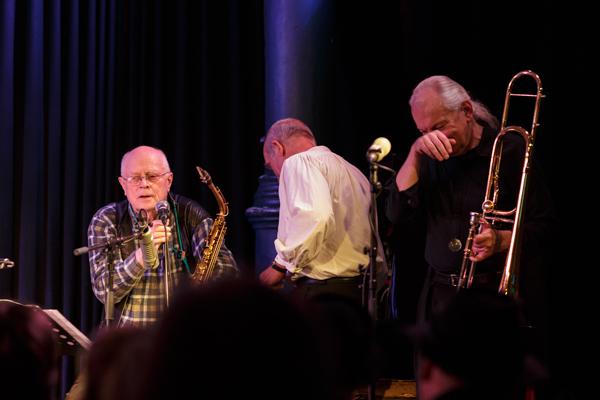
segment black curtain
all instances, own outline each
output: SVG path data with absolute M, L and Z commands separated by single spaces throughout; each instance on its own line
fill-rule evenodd
M 243 214 L 251 204 L 263 163 L 259 140 L 265 130 L 265 90 L 263 6 L 262 1 L 58 0 L 0 0 L 0 257 L 9 257 L 17 263 L 12 270 L 0 270 L 0 296 L 58 309 L 86 333 L 91 333 L 100 319 L 100 303 L 92 297 L 87 258 L 74 258 L 71 250 L 86 243 L 86 228 L 96 208 L 123 197 L 117 181 L 122 153 L 141 143 L 159 147 L 165 150 L 175 174 L 174 191 L 196 199 L 210 211 L 217 209 L 211 194 L 198 180 L 193 166 L 200 165 L 209 171 L 231 205 L 227 243 L 245 272 L 253 272 L 253 233 Z M 398 166 L 417 135 L 406 103 L 415 84 L 430 74 L 444 74 L 456 79 L 499 116 L 508 80 L 519 70 L 532 69 L 541 75 L 547 96 L 543 104 L 535 153 L 557 202 L 559 213 L 564 221 L 572 202 L 561 181 L 550 179 L 563 174 L 573 160 L 573 145 L 562 140 L 561 115 L 579 105 L 563 95 L 573 86 L 557 63 L 570 61 L 569 74 L 584 76 L 582 20 L 585 10 L 563 3 L 561 10 L 548 1 L 448 2 L 408 1 L 328 1 L 322 9 L 328 13 L 314 38 L 315 65 L 306 84 L 312 87 L 310 124 L 320 141 L 366 171 L 364 152 L 377 136 L 386 136 L 393 142 L 390 164 Z M 564 261 L 562 247 L 547 250 L 555 257 L 548 268 L 552 340 L 557 358 L 568 354 L 562 343 L 576 318 L 570 314 L 575 284 L 557 270 Z M 418 291 L 418 256 L 411 256 L 405 264 L 406 294 Z M 406 314 L 413 313 L 413 294 L 402 304 Z M 574 374 L 565 366 L 559 373 Z
M 17 263 L 15 269 L 0 271 L 0 296 L 58 309 L 85 332 L 90 333 L 100 320 L 101 307 L 91 294 L 87 257 L 73 257 L 73 249 L 86 244 L 86 228 L 94 212 L 104 204 L 124 197 L 117 181 L 122 154 L 134 146 L 146 144 L 165 149 L 175 175 L 173 190 L 199 200 L 210 211 L 217 210 L 214 198 L 198 179 L 194 166 L 199 165 L 208 170 L 230 203 L 228 244 L 245 271 L 252 268 L 252 230 L 245 220 L 244 211 L 250 204 L 262 166 L 258 140 L 263 132 L 263 104 L 262 7 L 260 2 L 134 1 L 3 1 L 0 10 L 1 41 L 0 84 L 0 185 L 2 189 L 0 219 L 0 257 L 9 257 Z

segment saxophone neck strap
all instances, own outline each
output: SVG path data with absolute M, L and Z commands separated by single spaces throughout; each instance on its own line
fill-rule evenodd
M 174 216 L 177 235 L 178 242 L 179 246 L 177 249 L 174 249 L 174 255 L 176 259 L 183 263 L 188 273 L 191 274 L 191 269 L 189 265 L 188 261 L 186 257 L 186 249 L 183 243 L 180 225 L 178 208 L 178 204 L 173 195 L 169 191 L 168 198 L 171 204 L 171 208 Z

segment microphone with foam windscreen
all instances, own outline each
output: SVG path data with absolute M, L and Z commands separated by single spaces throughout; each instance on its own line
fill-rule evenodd
M 390 152 L 391 148 L 391 142 L 387 138 L 383 137 L 379 137 L 372 144 L 367 151 L 366 155 L 369 162 L 379 162 Z
M 152 238 L 152 231 L 147 224 L 142 230 L 141 239 L 141 246 L 143 263 L 146 268 L 153 268 L 158 266 L 158 260 L 157 251 Z
M 147 220 L 147 214 L 146 210 L 142 209 L 138 214 L 136 230 L 140 236 L 141 247 L 143 263 L 146 268 L 156 267 L 158 263 L 158 257 L 156 249 L 154 245 L 152 234 L 152 230 L 151 230 Z

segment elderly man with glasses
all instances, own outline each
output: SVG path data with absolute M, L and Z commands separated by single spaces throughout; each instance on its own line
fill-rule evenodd
M 144 230 L 156 249 L 155 262 L 149 263 L 142 240 L 130 240 L 112 251 L 114 273 L 112 274 L 115 308 L 114 317 L 119 326 L 127 325 L 146 326 L 156 321 L 165 309 L 171 288 L 176 288 L 193 269 L 201 257 L 204 244 L 213 223 L 212 217 L 197 203 L 182 196 L 170 193 L 173 176 L 166 157 L 161 150 L 146 146 L 139 146 L 124 155 L 121 162 L 121 175 L 118 179 L 127 199 L 120 202 L 111 203 L 98 210 L 93 217 L 88 228 L 88 247 L 105 243 L 118 237 L 126 237 L 138 230 Z M 90 269 L 93 290 L 97 298 L 104 303 L 107 296 L 109 277 L 109 253 L 100 249 L 89 252 Z M 236 264 L 230 251 L 223 245 L 220 250 L 212 279 L 220 279 L 236 276 L 238 272 Z M 161 220 L 157 214 L 157 204 L 162 204 L 167 212 Z M 167 256 L 165 257 L 163 243 L 167 243 Z M 164 270 L 168 271 L 166 280 Z M 147 245 L 151 250 L 153 245 Z

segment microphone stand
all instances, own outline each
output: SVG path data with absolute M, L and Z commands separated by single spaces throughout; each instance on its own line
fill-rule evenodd
M 370 162 L 371 203 L 370 212 L 371 240 L 369 255 L 369 275 L 367 297 L 367 309 L 374 321 L 377 320 L 376 287 L 376 274 L 378 247 L 377 235 L 378 230 L 377 195 L 381 188 L 381 184 L 378 180 L 378 164 L 375 162 Z
M 165 232 L 165 241 L 162 245 L 163 253 L 164 277 L 165 293 L 165 297 L 166 307 L 170 306 L 170 286 L 169 273 L 170 267 L 169 244 L 167 238 L 167 227 L 168 217 L 163 214 L 160 218 L 163 225 L 163 228 Z
M 379 233 L 378 222 L 377 197 L 382 188 L 381 182 L 379 182 L 378 173 L 379 168 L 395 173 L 393 169 L 382 165 L 378 163 L 376 159 L 370 152 L 367 157 L 370 165 L 370 171 L 369 178 L 371 186 L 371 202 L 370 213 L 371 241 L 369 255 L 369 267 L 368 272 L 369 278 L 367 284 L 367 309 L 371 317 L 373 322 L 378 321 L 377 298 L 377 257 L 379 250 Z M 373 376 L 373 380 L 368 386 L 368 400 L 376 400 L 376 384 L 377 378 Z
M 377 238 L 378 230 L 377 195 L 381 188 L 381 184 L 378 180 L 378 163 L 374 160 L 369 158 L 370 169 L 371 199 L 370 215 L 371 239 L 369 255 L 369 267 L 368 272 L 369 278 L 367 282 L 367 309 L 374 323 L 377 319 L 377 306 L 376 297 L 377 275 L 376 275 L 378 247 L 378 242 Z M 373 376 L 373 381 L 368 386 L 368 400 L 376 400 L 376 386 L 377 378 Z
M 6 268 L 11 268 L 14 266 L 14 262 L 7 258 L 2 258 L 4 259 L 0 259 L 0 270 Z
M 95 250 L 101 250 L 106 253 L 107 261 L 108 280 L 106 290 L 104 306 L 105 310 L 105 316 L 104 325 L 106 329 L 113 325 L 114 315 L 114 250 L 139 236 L 139 233 L 135 233 L 127 236 L 112 238 L 103 243 L 101 243 L 88 247 L 82 247 L 74 250 L 74 255 L 77 256 L 82 255 Z

